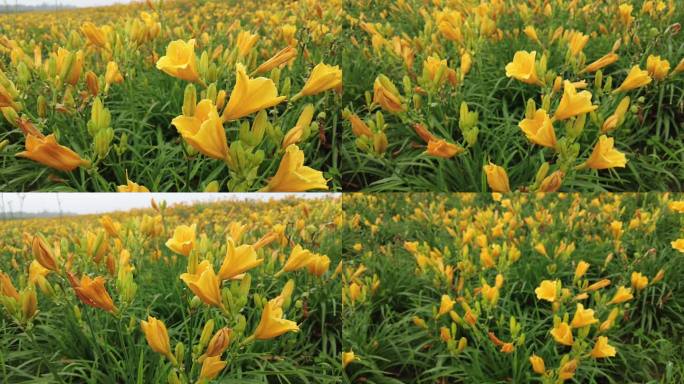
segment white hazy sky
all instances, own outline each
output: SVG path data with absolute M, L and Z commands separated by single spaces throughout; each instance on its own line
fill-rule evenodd
M 132 0 L 56 0 L 17 0 L 17 4 L 22 5 L 36 5 L 47 4 L 52 5 L 56 3 L 67 6 L 76 6 L 80 7 L 95 6 L 109 5 L 117 3 L 130 3 Z M 5 2 L 10 5 L 15 4 L 15 0 L 0 0 L 0 5 L 4 4 Z
M 0 213 L 15 212 L 37 213 L 44 212 L 63 212 L 84 214 L 99 213 L 150 207 L 150 201 L 153 197 L 157 202 L 166 201 L 170 205 L 183 202 L 208 202 L 230 200 L 258 200 L 279 199 L 293 195 L 305 198 L 313 198 L 332 197 L 338 195 L 334 193 L 301 193 L 297 194 L 279 193 L 0 193 Z

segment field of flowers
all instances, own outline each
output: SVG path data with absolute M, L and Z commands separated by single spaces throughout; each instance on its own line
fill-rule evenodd
M 671 0 L 625 0 L 617 1 L 571 0 L 487 1 L 355 0 L 346 8 L 348 24 L 341 56 L 344 77 L 343 116 L 346 120 L 341 149 L 342 189 L 374 191 L 432 191 L 505 192 L 509 190 L 542 191 L 656 191 L 681 190 L 684 171 L 684 35 L 681 31 L 684 14 L 683 2 Z
M 682 383 L 684 377 L 684 196 L 663 194 L 547 194 L 514 195 L 486 194 L 352 194 L 342 197 L 345 220 L 342 232 L 344 258 L 342 308 L 345 379 L 353 383 L 628 383 Z
M 4 383 L 205 383 L 215 378 L 224 383 L 332 383 L 340 381 L 341 328 L 340 305 L 341 242 L 336 228 L 341 225 L 341 202 L 337 196 L 260 202 L 250 201 L 172 206 L 154 200 L 150 209 L 101 215 L 0 221 L 0 377 Z
M 65 11 L 0 15 L 0 111 L 0 191 L 138 191 L 294 191 L 340 189 L 337 138 L 342 73 L 336 53 L 340 44 L 342 1 L 288 1 L 250 2 L 191 0 L 168 1 L 152 0 L 128 5 Z

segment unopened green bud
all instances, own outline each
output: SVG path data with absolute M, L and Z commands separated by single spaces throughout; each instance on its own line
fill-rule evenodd
M 197 102 L 197 92 L 195 86 L 191 83 L 186 86 L 184 93 L 184 100 L 182 110 L 183 115 L 189 117 L 194 116 L 194 113 Z

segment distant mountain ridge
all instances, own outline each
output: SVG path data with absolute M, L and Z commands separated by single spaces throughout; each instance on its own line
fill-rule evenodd
M 51 4 L 45 3 L 38 5 L 23 5 L 13 4 L 8 1 L 0 1 L 0 13 L 18 13 L 23 12 L 44 11 L 48 11 L 70 9 L 77 8 L 74 6 L 57 4 Z
M 0 221 L 11 220 L 31 219 L 36 218 L 47 218 L 65 216 L 75 216 L 79 215 L 78 213 L 64 212 L 39 212 L 35 213 L 17 212 L 0 212 Z

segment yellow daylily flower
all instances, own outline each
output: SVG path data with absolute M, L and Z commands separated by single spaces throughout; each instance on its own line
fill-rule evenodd
M 328 190 L 327 182 L 323 176 L 322 172 L 304 165 L 304 153 L 297 145 L 293 144 L 286 148 L 285 154 L 282 158 L 275 176 L 273 176 L 265 187 L 260 190 L 263 192 L 301 192 L 316 189 Z
M 649 75 L 647 71 L 640 69 L 638 65 L 634 65 L 630 70 L 626 78 L 618 88 L 613 91 L 613 93 L 621 92 L 625 92 L 631 90 L 642 87 L 650 83 L 651 83 L 652 79 Z
M 187 257 L 195 246 L 196 233 L 196 224 L 191 225 L 193 226 L 181 225 L 175 228 L 174 232 L 173 237 L 168 240 L 165 244 L 168 248 L 177 253 L 183 255 Z
M 462 147 L 456 144 L 448 142 L 442 139 L 438 139 L 436 140 L 430 140 L 428 143 L 426 153 L 432 156 L 444 158 L 450 158 L 455 156 L 465 151 Z
M 625 154 L 614 148 L 614 138 L 609 138 L 605 135 L 601 135 L 598 142 L 594 148 L 592 153 L 586 161 L 577 168 L 580 169 L 586 168 L 597 169 L 607 169 L 617 167 L 624 168 L 627 162 Z
M 230 95 L 229 101 L 224 110 L 222 116 L 224 121 L 234 120 L 271 107 L 280 103 L 287 97 L 283 96 L 278 96 L 278 91 L 273 80 L 263 77 L 259 77 L 251 79 L 246 73 L 244 65 L 238 63 L 236 66 L 236 83 Z
M 506 193 L 511 191 L 509 184 L 509 180 L 506 171 L 503 167 L 496 165 L 490 162 L 489 164 L 484 166 L 483 168 L 486 174 L 488 186 L 495 192 Z
M 647 59 L 647 63 L 646 67 L 648 72 L 651 77 L 658 81 L 663 80 L 667 76 L 670 69 L 670 65 L 669 60 L 663 59 L 659 56 L 649 55 Z
M 571 327 L 565 322 L 559 322 L 551 331 L 550 333 L 556 342 L 564 345 L 571 346 L 573 345 L 574 341 Z
M 616 349 L 612 346 L 608 344 L 608 338 L 604 336 L 599 336 L 596 342 L 594 347 L 591 352 L 591 357 L 595 358 L 599 358 L 614 357 L 616 354 Z
M 599 107 L 595 105 L 592 105 L 591 101 L 592 95 L 589 91 L 582 91 L 577 94 L 576 87 L 570 82 L 564 79 L 564 92 L 559 104 L 554 115 L 555 120 L 564 120 L 576 116 L 591 112 Z
M 220 356 L 210 356 L 205 359 L 202 363 L 202 367 L 200 373 L 200 379 L 210 380 L 214 378 L 224 369 L 227 364 L 225 361 L 221 361 Z
M 529 358 L 530 363 L 532 366 L 534 372 L 538 374 L 543 375 L 545 374 L 545 364 L 543 358 L 540 357 L 534 354 Z
M 547 113 L 544 109 L 538 109 L 535 113 L 533 119 L 523 119 L 518 125 L 525 134 L 528 139 L 533 143 L 546 147 L 555 148 L 557 142 L 555 133 L 552 122 Z
M 121 185 L 117 186 L 117 191 L 120 192 L 134 192 L 132 193 L 146 192 L 144 193 L 150 192 L 148 188 L 142 185 L 140 185 L 132 181 L 127 178 L 127 184 L 125 185 Z
M 192 292 L 202 300 L 205 304 L 217 307 L 223 308 L 223 305 L 220 290 L 220 281 L 218 277 L 214 272 L 213 267 L 208 260 L 204 260 L 198 265 L 194 274 L 186 273 L 181 274 L 180 278 L 189 288 Z
M 557 290 L 559 283 L 558 281 L 545 280 L 540 283 L 540 285 L 534 290 L 538 300 L 545 300 L 551 302 L 556 301 L 558 294 Z
M 507 64 L 505 68 L 507 77 L 513 77 L 518 80 L 528 84 L 538 85 L 542 84 L 537 76 L 535 63 L 536 51 L 526 52 L 528 51 L 517 51 L 514 56 L 513 61 Z
M 631 288 L 627 288 L 623 286 L 619 286 L 614 296 L 610 302 L 609 300 L 609 304 L 616 304 L 623 303 L 632 299 L 633 299 L 632 290 Z
M 228 237 L 226 254 L 218 275 L 221 280 L 227 280 L 236 278 L 247 271 L 256 267 L 263 263 L 264 259 L 258 259 L 257 254 L 253 246 L 246 244 L 236 247 L 233 239 Z
M 289 320 L 283 319 L 282 298 L 278 297 L 267 302 L 262 313 L 261 319 L 253 335 L 257 340 L 263 340 L 272 339 L 288 332 L 296 332 L 300 330 L 296 322 Z
M 147 321 L 143 320 L 141 322 L 141 327 L 148 343 L 152 350 L 167 357 L 170 357 L 173 361 L 174 359 L 171 353 L 169 338 L 165 324 L 154 317 L 148 315 Z
M 26 150 L 17 154 L 16 156 L 27 158 L 52 168 L 62 171 L 72 171 L 80 166 L 85 166 L 90 164 L 90 162 L 81 158 L 77 153 L 70 149 L 59 144 L 53 134 L 44 137 L 40 137 L 30 134 L 26 136 L 25 148 Z
M 199 102 L 196 107 L 193 116 L 186 116 L 182 115 L 174 118 L 172 122 L 185 141 L 198 151 L 203 154 L 214 159 L 223 160 L 227 158 L 229 150 L 225 131 L 223 127 L 223 122 L 218 113 L 212 101 L 208 99 L 204 99 Z
M 80 280 L 68 271 L 67 273 L 68 279 L 78 298 L 85 304 L 94 307 L 102 309 L 109 312 L 115 312 L 117 309 L 114 304 L 104 285 L 105 281 L 104 277 L 98 276 L 93 279 L 85 275 Z
M 35 259 L 40 265 L 49 270 L 53 271 L 57 271 L 59 268 L 57 262 L 53 253 L 49 246 L 45 243 L 41 237 L 35 236 L 32 243 L 32 252 Z
M 194 50 L 195 40 L 192 39 L 186 42 L 182 40 L 176 40 L 169 43 L 166 50 L 166 55 L 160 58 L 156 64 L 157 69 L 161 70 L 169 75 L 186 81 L 195 82 L 199 81 L 199 74 L 197 68 L 197 61 Z
M 581 328 L 599 322 L 594 316 L 594 309 L 585 309 L 581 303 L 577 303 L 577 305 L 575 313 L 571 323 L 571 328 Z
M 293 97 L 292 100 L 293 102 L 301 97 L 314 95 L 331 89 L 339 90 L 342 86 L 342 70 L 337 66 L 333 66 L 322 63 L 318 63 L 313 69 L 308 79 L 300 92 Z

